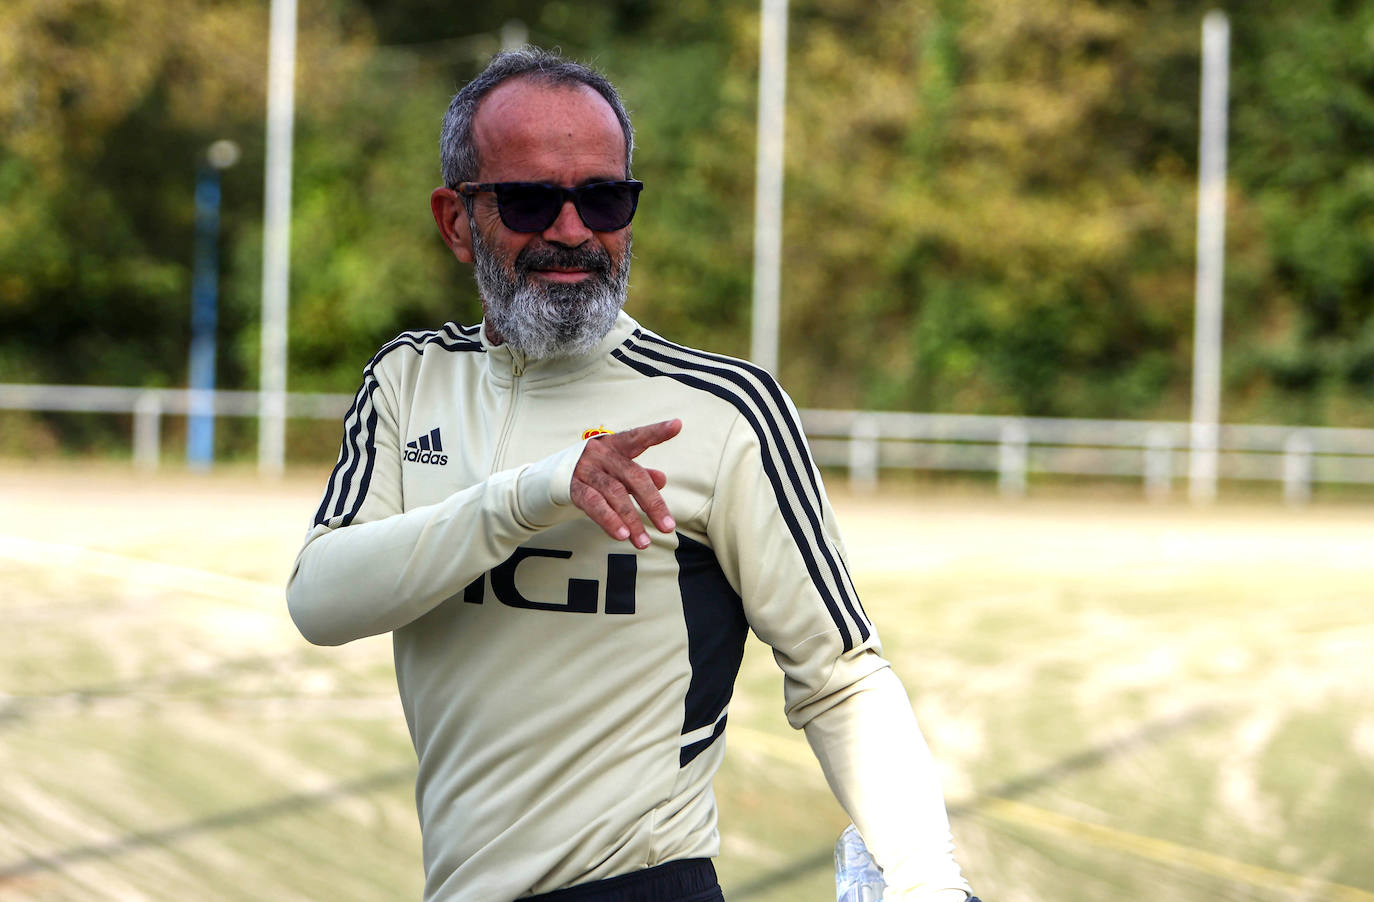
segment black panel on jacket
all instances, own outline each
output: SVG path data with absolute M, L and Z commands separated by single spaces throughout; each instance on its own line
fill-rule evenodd
M 740 598 L 728 582 L 711 548 L 678 532 L 677 560 L 683 612 L 687 632 L 691 679 L 685 700 L 684 733 L 718 724 L 711 736 L 683 748 L 679 762 L 684 767 L 722 733 L 723 722 L 716 724 L 729 702 L 742 659 L 748 627 Z

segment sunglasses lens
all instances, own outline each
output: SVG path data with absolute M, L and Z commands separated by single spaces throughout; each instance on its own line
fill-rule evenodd
M 503 223 L 514 232 L 539 232 L 549 227 L 557 217 L 563 202 L 560 190 L 548 186 L 533 184 L 500 185 L 497 190 L 498 211 Z
M 617 182 L 590 185 L 580 191 L 577 206 L 579 214 L 588 228 L 597 231 L 615 231 L 625 227 L 632 219 L 635 212 L 640 185 L 634 183 Z
M 513 231 L 528 233 L 541 232 L 550 227 L 558 217 L 568 193 L 559 187 L 535 183 L 502 183 L 495 186 L 499 214 L 504 224 Z M 588 185 L 571 191 L 577 211 L 587 228 L 597 231 L 615 231 L 627 226 L 634 216 L 641 184 L 637 182 L 607 182 Z

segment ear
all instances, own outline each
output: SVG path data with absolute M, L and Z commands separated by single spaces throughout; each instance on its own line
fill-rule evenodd
M 472 263 L 474 260 L 470 227 L 466 206 L 461 196 L 455 190 L 445 187 L 435 188 L 431 195 L 431 210 L 442 237 L 458 260 L 465 263 Z

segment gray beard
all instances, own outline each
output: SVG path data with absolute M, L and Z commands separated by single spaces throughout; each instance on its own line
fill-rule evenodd
M 482 239 L 475 223 L 470 220 L 476 280 L 484 304 L 487 325 L 508 345 L 529 359 L 579 356 L 592 352 L 613 326 L 627 296 L 630 249 L 628 241 L 621 266 L 616 268 L 604 248 L 584 246 L 576 249 L 562 249 L 542 243 L 528 245 L 514 260 L 511 274 Z M 533 271 L 551 267 L 584 268 L 592 275 L 576 283 L 546 282 L 532 278 Z

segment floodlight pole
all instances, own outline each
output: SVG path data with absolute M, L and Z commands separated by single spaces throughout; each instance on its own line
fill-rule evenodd
M 190 469 L 207 470 L 213 461 L 214 427 L 215 414 L 214 403 L 218 293 L 218 245 L 221 192 L 221 171 L 234 165 L 240 155 L 237 145 L 226 139 L 212 144 L 197 168 L 195 195 L 195 243 L 192 290 L 191 338 L 188 371 L 188 386 L 190 390 L 187 431 L 187 462 Z
M 284 470 L 288 294 L 289 290 L 291 189 L 297 11 L 296 0 L 271 0 L 264 220 L 259 413 L 259 473 L 278 477 Z
M 751 357 L 754 363 L 772 373 L 778 373 L 778 348 L 780 288 L 788 5 L 787 0 L 761 0 L 760 65 L 757 124 L 756 189 Z
M 221 189 L 219 171 L 207 163 L 198 166 L 195 194 L 195 251 L 192 287 L 192 329 L 188 373 L 190 395 L 187 428 L 187 464 L 193 469 L 207 469 L 213 460 L 215 367 L 216 349 L 218 264 L 217 259 L 218 224 Z
M 1224 13 L 1214 10 L 1207 13 L 1202 24 L 1203 49 L 1201 99 L 1201 129 L 1199 163 L 1195 321 L 1189 494 L 1193 503 L 1206 504 L 1214 500 L 1217 492 L 1221 370 L 1227 143 L 1228 72 L 1229 62 L 1229 21 Z

